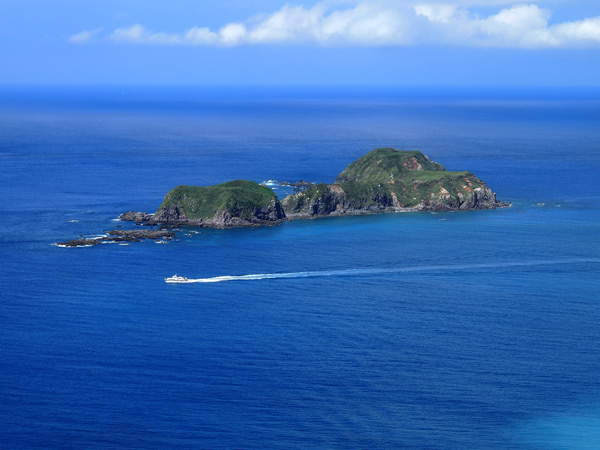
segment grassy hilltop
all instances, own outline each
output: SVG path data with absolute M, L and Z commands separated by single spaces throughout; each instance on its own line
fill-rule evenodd
M 275 193 L 269 188 L 251 181 L 241 180 L 236 180 L 217 185 L 204 187 L 200 186 L 177 186 L 167 194 L 154 217 L 152 222 L 223 227 L 232 226 L 254 225 L 266 222 L 276 222 L 285 218 L 283 211 Z
M 338 175 L 335 181 L 336 184 L 353 181 L 384 183 L 392 182 L 395 180 L 402 179 L 411 173 L 417 171 L 437 172 L 446 170 L 443 166 L 436 162 L 431 161 L 429 158 L 419 151 L 401 151 L 390 148 L 378 148 L 353 162 L 342 172 Z
M 184 212 L 187 219 L 200 219 L 207 220 L 212 218 L 220 210 L 228 211 L 241 218 L 249 219 L 253 215 L 253 211 L 277 198 L 274 192 L 269 188 L 250 181 L 242 180 L 236 180 L 212 186 L 189 186 L 181 185 L 176 187 L 167 194 L 159 209 L 174 206 L 178 207 Z
M 353 214 L 365 212 L 390 212 L 410 208 L 421 210 L 487 209 L 502 206 L 495 200 L 495 195 L 483 182 L 470 172 L 462 171 L 458 172 L 448 171 L 440 164 L 431 160 L 419 151 L 405 151 L 388 148 L 378 148 L 350 164 L 336 179 L 334 185 L 318 184 L 303 192 L 286 197 L 282 202 L 286 214 L 290 217 L 304 217 L 334 214 Z

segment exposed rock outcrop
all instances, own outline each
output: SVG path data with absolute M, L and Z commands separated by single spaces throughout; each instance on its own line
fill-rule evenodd
M 285 212 L 276 196 L 272 190 L 253 182 L 242 180 L 238 180 L 218 185 L 206 187 L 192 186 L 179 186 L 167 194 L 163 203 L 155 214 L 146 224 L 151 225 L 166 225 L 208 227 L 221 228 L 248 226 L 270 225 L 278 223 L 286 218 Z
M 496 196 L 483 182 L 470 172 L 451 172 L 419 152 L 413 151 L 407 152 L 387 148 L 375 150 L 350 164 L 336 179 L 335 185 L 318 184 L 302 192 L 290 195 L 281 201 L 287 216 L 291 219 L 316 216 L 360 214 L 380 212 L 415 211 L 438 211 L 488 209 L 508 206 L 507 203 L 497 201 Z
M 131 237 L 116 237 L 102 236 L 104 237 L 92 238 L 79 238 L 64 242 L 60 242 L 53 244 L 61 247 L 88 247 L 96 245 L 103 243 L 110 243 L 133 242 L 139 242 L 139 239 Z
M 170 239 L 175 237 L 175 233 L 163 230 L 112 230 L 107 232 L 108 236 L 104 236 L 93 238 L 79 238 L 68 241 L 55 243 L 55 245 L 62 247 L 87 247 L 105 243 L 140 242 L 141 239 L 148 239 L 155 240 Z
M 434 197 L 431 202 L 426 205 L 424 210 L 440 211 L 461 210 L 492 209 L 510 206 L 507 202 L 496 201 L 496 194 L 486 187 L 478 187 L 466 195 L 458 192 L 455 196 Z
M 107 232 L 108 235 L 113 236 L 122 236 L 126 238 L 141 239 L 170 239 L 175 237 L 175 233 L 170 231 L 162 230 L 112 230 Z
M 142 223 L 147 221 L 150 220 L 151 216 L 144 212 L 140 212 L 130 211 L 125 213 L 124 213 L 119 216 L 119 219 L 125 221 L 133 221 L 137 223 Z

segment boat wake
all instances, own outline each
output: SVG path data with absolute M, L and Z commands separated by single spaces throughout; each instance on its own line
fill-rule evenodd
M 426 272 L 432 272 L 441 271 L 445 272 L 493 269 L 523 267 L 528 267 L 585 263 L 600 263 L 600 259 L 594 258 L 583 258 L 579 259 L 545 260 L 512 262 L 472 264 L 452 265 L 438 265 L 389 268 L 347 269 L 297 272 L 283 273 L 273 273 L 238 275 L 229 275 L 206 278 L 192 279 L 186 279 L 178 282 L 183 283 L 215 283 L 229 281 L 248 281 L 270 279 L 287 279 L 298 278 L 331 277 L 371 275 L 397 273 Z

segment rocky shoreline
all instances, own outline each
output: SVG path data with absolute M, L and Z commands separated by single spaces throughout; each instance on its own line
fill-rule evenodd
M 337 203 L 316 203 L 310 207 L 313 213 L 301 212 L 297 213 L 289 212 L 281 219 L 248 221 L 222 215 L 220 220 L 184 219 L 176 210 L 158 217 L 144 212 L 128 211 L 119 216 L 120 220 L 133 222 L 141 226 L 159 226 L 161 229 L 111 230 L 106 232 L 107 236 L 92 238 L 78 238 L 68 241 L 53 244 L 62 247 L 88 247 L 103 243 L 114 243 L 139 242 L 144 239 L 169 241 L 177 236 L 172 230 L 184 226 L 201 228 L 202 227 L 226 229 L 226 228 L 273 225 L 286 221 L 301 219 L 312 219 L 326 217 L 336 217 L 391 213 L 430 212 L 439 212 L 492 209 L 512 206 L 509 203 L 495 200 L 495 195 L 491 196 L 487 192 L 480 196 L 475 195 L 455 207 L 451 207 L 445 204 L 420 205 L 416 207 L 404 207 L 391 205 L 387 207 L 376 207 L 361 209 L 353 209 L 349 204 L 342 208 L 343 202 Z
M 169 206 L 160 208 L 158 212 L 145 221 L 140 222 L 136 219 L 148 214 L 141 212 L 130 212 L 120 216 L 120 220 L 134 220 L 127 217 L 135 217 L 136 223 L 148 226 L 173 227 L 189 226 L 194 227 L 226 228 L 239 227 L 273 225 L 281 222 L 287 218 L 279 201 L 273 200 L 267 204 L 252 209 L 252 213 L 247 217 L 242 218 L 231 213 L 231 211 L 221 210 L 217 211 L 214 216 L 208 219 L 196 218 L 188 218 L 183 208 L 176 206 Z
M 166 230 L 111 230 L 105 233 L 109 236 L 103 236 L 95 238 L 78 238 L 68 241 L 55 243 L 54 245 L 67 248 L 76 247 L 88 247 L 97 245 L 103 243 L 118 243 L 139 242 L 144 239 L 148 239 L 156 241 L 163 240 L 170 240 L 176 236 L 174 232 Z M 132 220 L 130 219 L 120 219 L 123 220 Z M 120 216 L 123 217 L 124 213 Z
M 433 161 L 418 151 L 405 151 L 388 148 L 379 148 L 356 160 L 340 173 L 333 184 L 319 183 L 315 184 L 301 180 L 295 183 L 283 182 L 279 186 L 292 186 L 296 192 L 280 200 L 271 188 L 246 180 L 235 180 L 212 186 L 178 186 L 168 192 L 155 214 L 130 210 L 120 215 L 120 220 L 158 229 L 113 230 L 106 232 L 107 236 L 99 238 L 81 238 L 55 244 L 64 247 L 76 247 L 96 245 L 103 242 L 136 242 L 142 239 L 167 240 L 174 238 L 173 228 L 185 226 L 218 228 L 253 227 L 278 224 L 284 221 L 320 217 L 374 214 L 398 212 L 457 211 L 491 209 L 506 207 L 511 205 L 496 199 L 496 195 L 485 183 L 469 171 L 448 171 L 440 164 Z
M 282 202 L 288 220 L 329 216 L 338 216 L 403 212 L 452 211 L 493 209 L 511 206 L 508 203 L 496 200 L 496 195 L 488 188 L 475 188 L 467 196 L 460 194 L 453 198 L 443 194 L 438 197 L 433 195 L 428 203 L 421 203 L 408 207 L 401 204 L 393 193 L 381 195 L 376 203 L 368 205 L 357 204 L 339 185 L 324 185 L 319 195 L 312 197 L 299 193 L 286 197 Z

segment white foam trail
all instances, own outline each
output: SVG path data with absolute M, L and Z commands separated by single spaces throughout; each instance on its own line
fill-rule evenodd
M 546 260 L 512 262 L 471 264 L 446 265 L 419 266 L 396 268 L 345 269 L 340 270 L 320 271 L 312 271 L 285 273 L 275 273 L 219 276 L 215 277 L 194 279 L 189 279 L 184 283 L 214 283 L 228 281 L 245 281 L 269 279 L 307 278 L 312 277 L 326 277 L 371 275 L 393 273 L 444 271 L 450 272 L 455 271 L 520 267 L 528 267 L 550 265 L 560 265 L 578 263 L 600 263 L 600 259 L 588 258 L 582 258 L 578 259 Z

